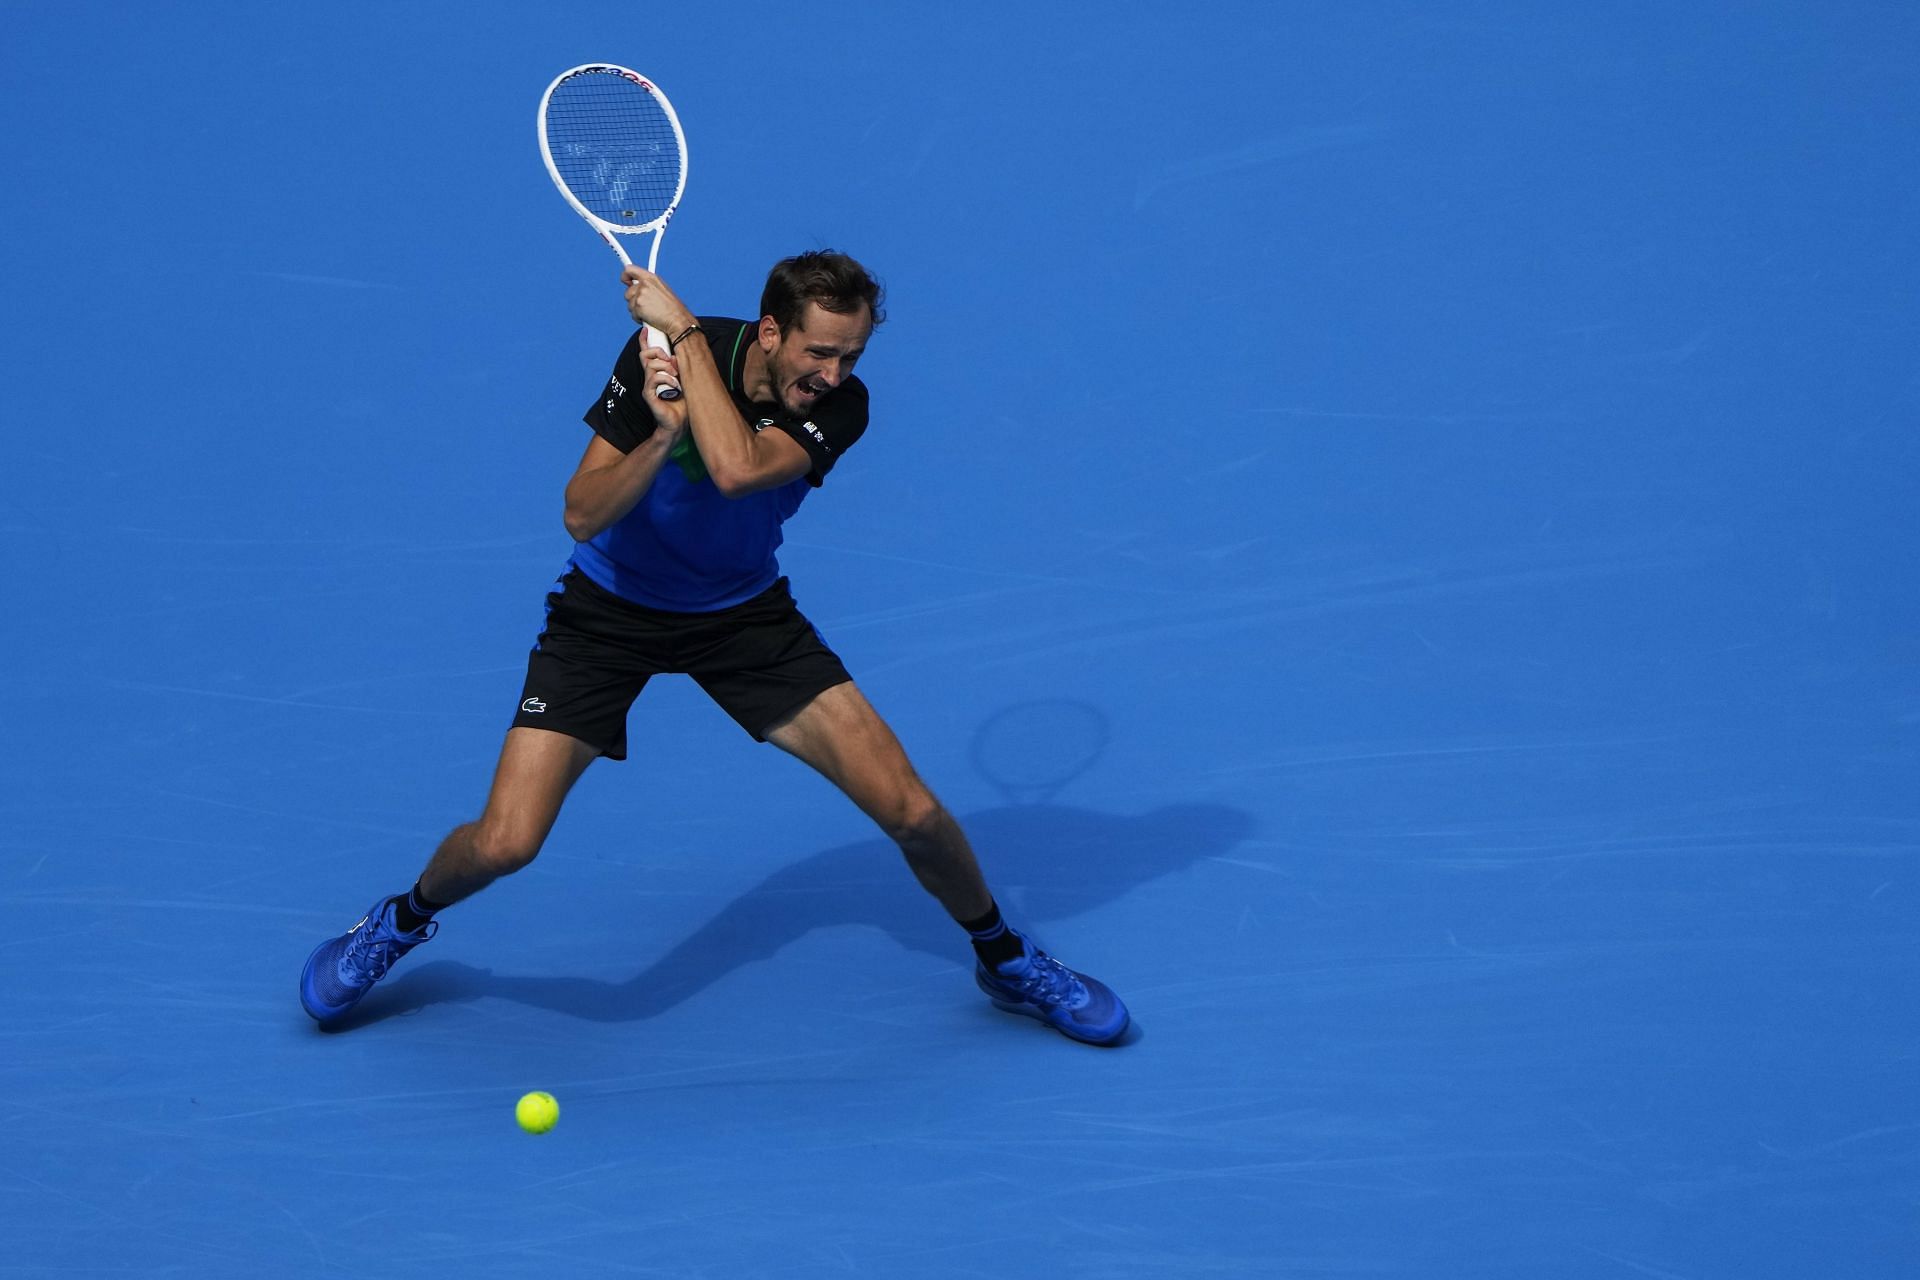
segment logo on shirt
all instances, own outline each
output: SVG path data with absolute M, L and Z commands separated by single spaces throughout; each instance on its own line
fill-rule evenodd
M 823 432 L 811 420 L 798 424 L 800 429 L 805 431 L 823 451 L 831 452 L 831 448 Z M 758 433 L 780 424 L 776 420 L 763 417 L 752 424 L 752 430 Z
M 626 389 L 617 377 L 610 377 L 609 384 L 609 389 L 612 390 L 617 397 L 623 397 L 626 393 Z
M 547 710 L 548 704 L 536 697 L 528 697 L 521 705 L 521 711 L 531 713 L 541 713 Z

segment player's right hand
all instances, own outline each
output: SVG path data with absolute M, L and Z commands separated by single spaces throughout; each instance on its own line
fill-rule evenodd
M 661 400 L 657 393 L 662 384 L 669 384 L 678 389 L 680 385 L 677 359 L 642 340 L 640 347 L 644 373 L 645 400 L 659 427 L 678 433 L 684 429 L 687 419 L 687 409 L 684 397 L 671 400 Z

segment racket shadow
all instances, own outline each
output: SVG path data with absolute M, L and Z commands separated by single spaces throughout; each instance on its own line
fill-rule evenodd
M 884 932 L 902 949 L 957 962 L 969 960 L 965 939 L 916 885 L 891 842 L 875 839 L 828 849 L 784 867 L 728 904 L 660 958 L 622 983 L 585 978 L 513 976 L 452 960 L 432 961 L 392 979 L 335 1029 L 345 1029 L 445 1003 L 501 999 L 590 1021 L 620 1022 L 650 1019 L 679 1007 L 742 967 L 770 958 L 815 930 L 858 924 Z M 1129 817 L 1049 804 L 1003 806 L 961 818 L 1015 924 L 1046 940 L 1049 927 L 1100 908 L 1204 859 L 1225 853 L 1252 834 L 1253 818 L 1240 811 L 1216 805 L 1179 805 Z M 1078 961 L 1099 973 L 1099 954 Z M 1114 939 L 1105 954 L 1118 955 L 1125 940 Z

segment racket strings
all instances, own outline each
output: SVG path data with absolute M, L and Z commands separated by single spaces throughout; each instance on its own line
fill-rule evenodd
M 682 154 L 679 138 L 664 108 L 651 90 L 612 72 L 585 72 L 555 87 L 547 106 L 545 128 L 553 163 L 566 187 L 593 215 L 617 226 L 641 227 L 662 217 L 674 204 L 681 182 Z

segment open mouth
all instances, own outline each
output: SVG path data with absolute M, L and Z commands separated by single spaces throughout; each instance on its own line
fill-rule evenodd
M 802 378 L 795 383 L 795 388 L 798 393 L 809 398 L 816 398 L 822 395 L 827 391 L 827 387 L 811 378 Z

